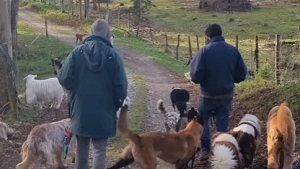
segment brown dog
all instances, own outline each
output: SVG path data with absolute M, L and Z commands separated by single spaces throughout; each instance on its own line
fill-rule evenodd
M 83 38 L 86 34 L 78 34 L 74 35 L 76 36 L 76 45 L 79 39 L 80 44 L 81 42 L 82 44 Z
M 0 139 L 3 138 L 6 142 L 8 139 L 8 137 L 12 136 L 14 133 L 15 132 L 14 129 L 10 128 L 6 123 L 2 122 L 0 122 Z
M 296 138 L 295 133 L 295 125 L 292 114 L 291 110 L 287 107 L 287 103 L 282 103 L 280 106 L 276 106 L 271 109 L 268 116 L 267 127 L 267 136 L 268 158 L 268 169 L 292 169 L 293 159 L 293 153 L 295 145 Z
M 132 132 L 128 129 L 127 124 L 127 105 L 124 105 L 121 110 L 120 115 L 118 122 L 118 128 L 120 135 L 130 141 L 129 145 L 126 146 L 121 155 L 121 157 L 117 163 L 108 169 L 116 169 L 124 167 L 136 161 L 139 166 L 143 169 L 156 169 L 157 161 L 157 157 L 169 163 L 176 164 L 176 169 L 183 169 L 191 158 L 192 158 L 197 149 L 200 144 L 200 139 L 202 135 L 203 131 L 203 120 L 193 108 L 193 110 L 189 110 L 188 115 L 189 122 L 186 128 L 178 132 L 171 133 L 153 132 L 144 133 L 139 135 Z

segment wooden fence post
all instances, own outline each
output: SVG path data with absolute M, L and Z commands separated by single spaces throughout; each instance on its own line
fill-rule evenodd
M 254 57 L 255 65 L 256 73 L 258 73 L 259 67 L 259 55 L 258 40 L 258 36 L 256 36 L 255 44 L 255 48 Z
M 199 39 L 198 35 L 196 35 L 197 45 L 197 49 L 199 52 Z
M 165 52 L 169 52 L 168 45 L 169 47 L 168 42 L 167 31 L 165 31 Z
M 180 41 L 180 34 L 178 34 L 178 39 L 176 49 L 176 59 L 178 60 L 179 51 Z
M 45 25 L 46 35 L 47 39 L 49 37 L 48 34 L 47 21 L 47 19 L 45 19 Z
M 138 26 L 136 34 L 136 38 L 138 38 L 139 34 L 139 29 L 140 27 L 138 22 Z
M 190 62 L 193 58 L 192 56 L 192 52 L 191 41 L 190 36 L 188 36 L 189 52 L 190 56 Z
M 276 85 L 279 85 L 280 83 L 280 63 L 279 65 L 280 59 L 280 37 L 277 33 L 275 36 L 275 79 Z
M 129 31 L 130 29 L 130 14 L 128 13 L 127 17 L 128 21 L 127 26 Z
M 238 41 L 238 35 L 236 35 L 236 48 L 238 49 L 239 42 Z
M 152 32 L 152 29 L 150 25 L 149 27 L 150 37 L 152 44 L 154 44 Z
M 118 9 L 118 24 L 120 27 L 120 9 Z

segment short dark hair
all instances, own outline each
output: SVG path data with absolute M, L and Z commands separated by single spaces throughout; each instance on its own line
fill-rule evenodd
M 205 35 L 210 38 L 212 38 L 216 36 L 221 36 L 222 34 L 222 29 L 220 25 L 216 24 L 211 24 L 206 28 L 205 33 Z

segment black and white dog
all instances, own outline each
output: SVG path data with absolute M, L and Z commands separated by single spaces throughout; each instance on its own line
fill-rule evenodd
M 261 134 L 261 123 L 259 119 L 254 115 L 248 114 L 246 114 L 240 121 L 237 127 L 233 128 L 229 133 L 231 133 L 236 139 L 239 145 L 240 149 L 240 153 L 242 154 L 242 158 L 243 168 L 252 168 L 253 166 L 253 160 L 256 152 L 260 144 Z
M 175 105 L 178 110 L 180 114 L 184 114 L 185 111 L 187 111 L 187 102 L 189 101 L 190 97 L 190 95 L 188 91 L 184 89 L 180 88 L 175 88 L 173 87 L 171 92 L 170 94 L 170 98 L 175 112 Z

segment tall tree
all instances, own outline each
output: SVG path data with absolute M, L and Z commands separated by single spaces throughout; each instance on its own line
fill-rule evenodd
M 79 18 L 82 19 L 82 0 L 79 0 Z
M 17 38 L 17 24 L 18 20 L 19 4 L 19 0 L 12 0 L 11 5 L 11 24 L 12 40 L 12 48 L 15 49 L 17 48 L 18 41 Z
M 8 48 L 8 54 L 9 54 L 11 58 L 13 58 L 12 49 L 12 44 L 11 27 L 10 20 L 9 9 L 7 8 L 9 4 L 8 0 L 0 0 L 0 35 L 0 44 L 7 44 Z
M 61 12 L 64 13 L 65 13 L 65 1 L 63 0 L 61 0 Z
M 96 10 L 97 8 L 97 1 L 95 0 L 93 0 L 93 9 Z
M 74 14 L 74 5 L 73 0 L 70 0 L 71 8 L 71 13 L 73 17 Z

